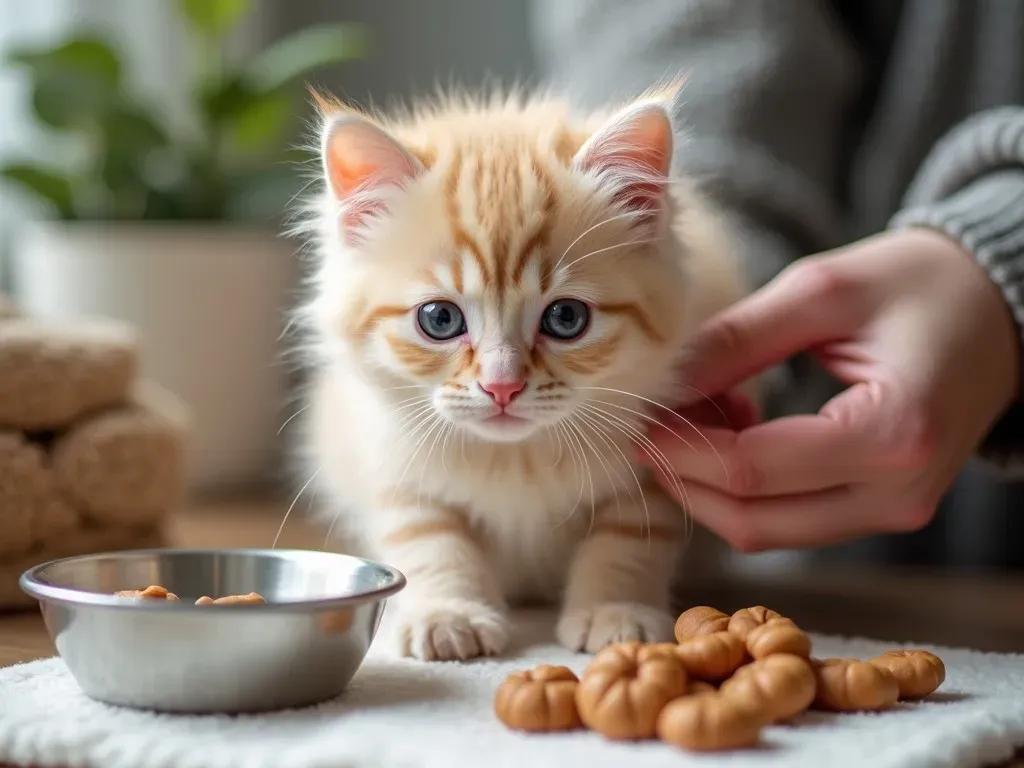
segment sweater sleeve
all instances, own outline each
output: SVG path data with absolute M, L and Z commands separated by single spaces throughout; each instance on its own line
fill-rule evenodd
M 681 103 L 683 133 L 675 157 L 677 170 L 695 179 L 730 220 L 754 288 L 764 284 L 795 258 L 837 245 L 842 235 L 840 217 L 844 140 L 850 108 L 859 91 L 861 77 L 859 53 L 833 16 L 830 3 L 817 0 L 639 0 L 533 0 L 534 37 L 541 64 L 554 85 L 589 107 L 636 94 L 666 78 L 686 74 Z
M 921 167 L 906 196 L 904 208 L 889 223 L 892 228 L 923 226 L 937 229 L 958 240 L 974 257 L 1000 289 L 1017 325 L 1019 338 L 1024 340 L 1024 107 L 1000 107 L 976 114 L 952 129 L 933 149 Z M 1023 392 L 997 423 L 979 449 L 981 457 L 1015 475 L 1024 474 L 1024 396 Z

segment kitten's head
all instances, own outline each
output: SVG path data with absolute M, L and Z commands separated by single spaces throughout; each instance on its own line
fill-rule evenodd
M 672 90 L 651 93 L 607 115 L 579 118 L 562 102 L 548 99 L 471 102 L 452 99 L 400 119 L 387 120 L 324 101 L 321 149 L 326 190 L 320 230 L 322 260 L 316 305 L 321 331 L 340 345 L 346 359 L 397 405 L 400 399 L 440 417 L 487 441 L 517 442 L 571 417 L 597 424 L 620 416 L 599 404 L 617 389 L 648 397 L 667 391 L 684 324 L 685 275 L 672 225 L 674 205 L 667 186 L 673 149 Z

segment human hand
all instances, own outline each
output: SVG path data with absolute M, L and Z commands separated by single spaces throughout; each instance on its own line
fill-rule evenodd
M 656 427 L 650 437 L 669 460 L 681 484 L 654 469 L 663 487 L 683 502 L 696 519 L 742 551 L 820 546 L 877 533 L 917 530 L 930 522 L 940 499 L 993 424 L 1017 396 L 1019 366 L 1016 327 L 997 287 L 959 244 L 937 232 L 919 229 L 884 234 L 796 263 L 767 286 L 710 321 L 696 336 L 683 380 L 708 396 L 723 395 L 747 378 L 804 350 L 813 353 L 828 372 L 849 387 L 813 415 L 790 416 L 739 428 L 692 422 L 704 437 Z

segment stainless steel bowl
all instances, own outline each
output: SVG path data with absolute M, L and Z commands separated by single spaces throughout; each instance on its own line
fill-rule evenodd
M 251 712 L 310 705 L 339 696 L 359 668 L 377 631 L 386 599 L 405 587 L 405 576 L 389 566 L 344 555 L 318 551 L 245 549 L 156 549 L 115 552 L 66 558 L 39 565 L 21 574 L 20 587 L 39 602 L 48 631 L 74 679 L 89 697 L 115 705 L 174 712 Z M 161 585 L 180 597 L 180 602 L 125 600 L 112 593 L 154 585 Z M 194 601 L 202 595 L 217 596 L 260 592 L 269 604 L 194 606 Z

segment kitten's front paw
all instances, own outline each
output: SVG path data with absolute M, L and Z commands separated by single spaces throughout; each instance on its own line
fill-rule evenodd
M 594 653 L 609 645 L 621 642 L 636 641 L 649 643 L 668 642 L 673 640 L 674 621 L 668 613 L 657 608 L 637 603 L 604 603 L 592 608 L 575 609 L 562 613 L 556 628 L 557 641 L 570 650 Z
M 428 661 L 465 660 L 481 656 L 497 655 L 507 648 L 510 637 L 509 620 L 500 612 L 485 603 L 455 599 L 426 600 L 415 606 L 407 606 L 401 609 L 396 623 L 401 654 Z

